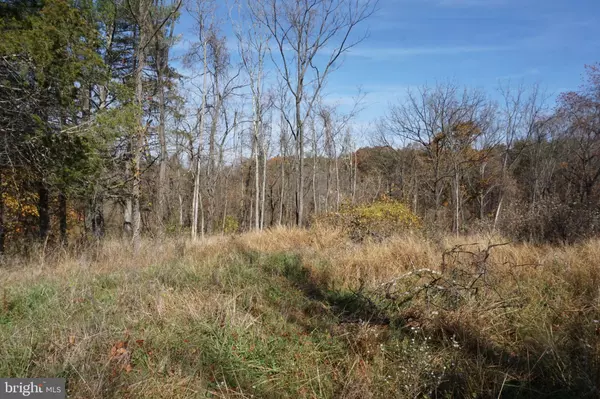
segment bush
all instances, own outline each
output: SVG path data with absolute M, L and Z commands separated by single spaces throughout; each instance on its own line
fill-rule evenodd
M 353 241 L 361 241 L 367 238 L 382 239 L 398 233 L 421 228 L 422 224 L 420 218 L 413 213 L 404 203 L 385 197 L 371 204 L 353 205 L 346 204 L 342 206 L 339 212 L 332 212 L 323 214 L 317 217 L 315 222 L 326 227 L 340 229 L 347 233 Z
M 517 204 L 507 212 L 507 216 L 501 227 L 505 234 L 519 240 L 526 240 L 541 243 L 573 243 L 586 238 L 592 237 L 600 232 L 600 209 L 590 209 L 587 205 L 578 203 L 566 203 L 554 198 L 550 198 L 539 201 L 536 206 L 527 208 L 524 204 Z
M 237 219 L 235 217 L 231 216 L 226 216 L 225 220 L 223 224 L 223 232 L 226 234 L 230 234 L 237 233 L 239 230 L 239 223 Z

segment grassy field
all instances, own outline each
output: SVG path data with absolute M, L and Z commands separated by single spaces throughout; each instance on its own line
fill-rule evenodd
M 429 240 L 415 236 L 397 237 L 380 242 L 353 243 L 337 232 L 317 229 L 308 231 L 282 229 L 230 237 L 215 237 L 196 243 L 182 240 L 146 241 L 136 255 L 119 242 L 108 241 L 97 247 L 36 258 L 7 260 L 0 270 L 0 377 L 66 377 L 71 398 L 419 398 L 426 397 L 449 398 L 595 398 L 600 396 L 600 239 L 573 246 L 546 247 L 504 243 L 501 238 L 477 237 Z

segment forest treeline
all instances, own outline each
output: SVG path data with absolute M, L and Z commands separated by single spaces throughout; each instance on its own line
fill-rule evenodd
M 20 251 L 36 242 L 57 244 L 121 234 L 137 246 L 141 237 L 183 233 L 198 236 L 290 225 L 307 226 L 324 213 L 339 211 L 342 206 L 369 203 L 384 197 L 401 201 L 423 220 L 425 228 L 459 234 L 480 231 L 496 231 L 518 239 L 541 241 L 574 241 L 600 231 L 600 67 L 587 65 L 580 89 L 550 98 L 539 87 L 504 84 L 493 94 L 447 82 L 411 91 L 389 106 L 385 117 L 373 122 L 366 132 L 355 119 L 362 106 L 360 92 L 353 106 L 339 106 L 327 98 L 325 86 L 348 52 L 366 37 L 365 20 L 373 15 L 377 3 L 369 0 L 241 0 L 229 3 L 225 13 L 220 2 L 208 0 L 5 0 L 0 5 L 0 251 Z M 185 41 L 175 33 L 184 16 L 195 38 Z M 368 137 L 371 145 L 358 148 L 358 137 Z

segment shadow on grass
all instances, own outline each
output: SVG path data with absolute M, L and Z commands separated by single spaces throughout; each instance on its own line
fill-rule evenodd
M 557 358 L 558 354 L 553 352 L 551 348 L 546 348 L 540 345 L 530 347 L 526 350 L 512 352 L 493 343 L 481 336 L 476 327 L 469 326 L 456 322 L 456 323 L 443 325 L 435 335 L 436 341 L 441 342 L 451 337 L 455 338 L 461 345 L 462 366 L 459 374 L 475 374 L 481 370 L 485 372 L 487 376 L 485 384 L 494 394 L 489 397 L 518 398 L 574 399 L 579 398 L 596 398 L 600 397 L 594 383 L 589 379 L 591 370 L 585 370 L 576 362 L 569 364 L 562 364 L 562 368 L 571 366 L 571 370 L 560 371 L 562 360 Z M 452 387 L 446 386 L 437 387 L 443 392 Z M 488 397 L 481 393 L 478 397 Z M 574 358 L 567 361 L 572 362 Z
M 321 302 L 337 319 L 339 323 L 367 323 L 373 325 L 388 325 L 391 321 L 385 309 L 363 294 L 361 288 L 357 291 L 346 291 L 330 289 L 327 285 L 327 281 L 320 281 L 314 277 L 310 269 L 303 266 L 300 256 L 292 254 L 280 254 L 273 257 L 267 264 L 267 270 L 277 272 L 286 278 L 293 286 L 301 291 L 308 299 Z
M 558 375 L 558 361 L 550 349 L 539 346 L 531 346 L 524 352 L 512 352 L 489 341 L 478 333 L 477 327 L 466 325 L 460 322 L 439 326 L 437 331 L 430 332 L 436 338 L 434 344 L 442 351 L 452 337 L 461 342 L 460 356 L 457 360 L 460 366 L 443 372 L 443 378 L 428 392 L 423 392 L 423 397 L 439 398 L 486 397 L 517 398 L 595 398 L 600 396 L 594 377 L 594 371 L 576 362 L 572 364 L 574 370 L 566 370 L 562 375 Z M 284 277 L 310 301 L 320 303 L 323 307 L 313 306 L 317 309 L 327 309 L 338 325 L 364 323 L 375 326 L 388 326 L 402 335 L 407 323 L 399 310 L 392 311 L 385 299 L 378 303 L 360 289 L 356 291 L 346 291 L 330 289 L 328 282 L 315 275 L 312 270 L 304 266 L 300 256 L 293 254 L 279 254 L 271 256 L 262 263 L 255 257 L 254 262 L 259 262 L 265 271 Z M 306 329 L 314 329 L 315 321 L 304 325 Z M 485 376 L 489 381 L 474 381 Z M 570 337 L 570 341 L 577 342 L 577 337 Z

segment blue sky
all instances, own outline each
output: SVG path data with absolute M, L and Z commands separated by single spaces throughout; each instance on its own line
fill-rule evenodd
M 372 120 L 383 115 L 389 102 L 399 100 L 408 88 L 450 80 L 461 85 L 483 89 L 493 94 L 501 81 L 532 83 L 538 82 L 551 95 L 578 88 L 585 65 L 600 61 L 600 0 L 380 0 L 377 12 L 361 28 L 369 30 L 369 36 L 346 55 L 341 68 L 332 75 L 326 91 L 332 102 L 347 103 L 360 86 L 366 94 L 365 108 L 360 117 L 361 121 Z M 189 16 L 184 16 L 179 29 L 187 38 L 190 24 Z

